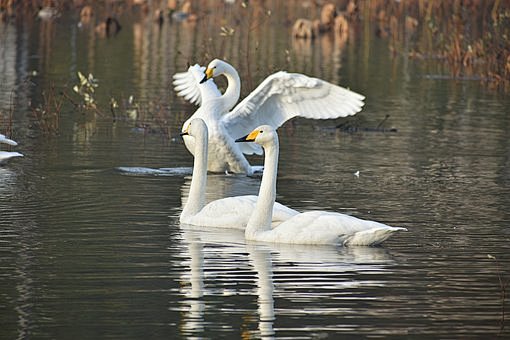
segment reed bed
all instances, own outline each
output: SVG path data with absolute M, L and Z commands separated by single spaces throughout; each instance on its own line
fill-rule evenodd
M 447 66 L 451 78 L 479 80 L 491 88 L 508 91 L 510 87 L 510 2 L 498 0 L 410 0 L 406 1 L 384 0 L 289 1 L 282 4 L 276 0 L 236 1 L 229 11 L 250 13 L 245 23 L 249 29 L 235 30 L 235 34 L 244 34 L 247 41 L 256 33 L 258 21 L 267 23 L 257 18 L 283 6 L 287 12 L 289 35 L 293 34 L 292 26 L 307 20 L 316 25 L 314 34 L 312 26 L 303 26 L 303 38 L 310 39 L 331 29 L 341 36 L 340 43 L 345 43 L 347 39 L 385 39 L 391 54 L 436 63 Z M 207 20 L 210 25 L 217 25 L 217 30 L 226 36 L 234 34 L 233 28 L 227 25 L 225 3 L 220 1 L 197 0 L 189 1 L 165 0 L 155 1 L 133 0 L 123 1 L 121 6 L 119 1 L 64 0 L 0 0 L 0 19 L 36 17 L 41 8 L 52 7 L 61 11 L 79 11 L 83 21 L 95 17 L 99 28 L 106 25 L 126 11 L 136 11 L 144 15 L 152 15 L 160 24 L 178 13 L 185 19 L 194 21 Z M 366 25 L 370 28 L 372 35 L 348 33 Z M 253 53 L 247 43 L 246 60 Z M 299 18 L 298 13 L 307 13 L 307 18 Z

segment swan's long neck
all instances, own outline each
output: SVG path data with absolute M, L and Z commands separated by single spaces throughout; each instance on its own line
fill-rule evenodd
M 205 193 L 207 177 L 207 165 L 208 143 L 208 135 L 207 131 L 204 131 L 204 136 L 196 136 L 195 139 L 194 162 L 191 184 L 186 204 L 181 214 L 181 220 L 186 217 L 196 215 L 205 205 Z
M 235 68 L 228 64 L 225 64 L 226 71 L 222 74 L 227 78 L 228 84 L 227 88 L 225 92 L 222 96 L 225 104 L 225 111 L 229 111 L 235 106 L 238 101 L 240 96 L 241 84 L 240 78 Z
M 277 173 L 279 150 L 279 145 L 278 138 L 276 136 L 272 144 L 264 147 L 265 154 L 264 169 L 258 197 L 254 212 L 252 214 L 249 220 L 245 232 L 246 239 L 252 239 L 258 233 L 262 231 L 266 231 L 271 229 L 271 224 L 274 204 L 276 199 L 276 189 Z

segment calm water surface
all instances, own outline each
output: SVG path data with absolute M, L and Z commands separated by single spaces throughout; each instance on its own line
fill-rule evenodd
M 0 337 L 4 339 L 29 338 L 260 338 L 385 337 L 408 338 L 483 338 L 510 337 L 509 310 L 500 283 L 510 280 L 510 135 L 509 96 L 484 89 L 477 81 L 456 81 L 438 76 L 447 72 L 424 61 L 390 58 L 385 41 L 374 39 L 359 26 L 345 47 L 326 37 L 309 44 L 290 40 L 285 22 L 300 14 L 275 4 L 271 15 L 248 36 L 259 45 L 248 54 L 247 31 L 239 22 L 241 7 L 217 9 L 238 32 L 231 37 L 220 36 L 220 26 L 212 17 L 196 24 L 167 22 L 159 29 L 151 20 L 123 13 L 121 33 L 109 39 L 98 38 L 90 28 L 77 28 L 78 15 L 64 16 L 53 22 L 36 21 L 0 23 L 0 132 L 4 132 L 13 106 L 13 135 L 25 157 L 0 168 Z M 181 124 L 195 109 L 175 96 L 170 86 L 172 73 L 185 69 L 187 61 L 204 63 L 216 56 L 229 59 L 240 71 L 245 95 L 269 73 L 282 69 L 304 73 L 347 86 L 367 96 L 365 110 L 349 120 L 315 122 L 292 120 L 280 129 L 281 155 L 278 184 L 279 201 L 299 210 L 322 209 L 339 211 L 409 229 L 377 248 L 299 247 L 245 242 L 242 232 L 186 229 L 179 225 L 178 217 L 189 186 L 192 159 L 177 135 Z M 42 95 L 51 85 L 72 95 L 71 87 L 77 83 L 76 71 L 91 72 L 98 79 L 97 98 L 101 113 L 83 112 L 66 102 L 61 112 L 58 133 L 44 133 L 30 109 L 44 103 Z M 260 177 L 208 175 L 208 199 L 257 192 Z M 173 168 L 162 174 L 118 172 L 117 167 Z M 113 96 L 121 104 L 114 123 L 107 104 Z M 390 114 L 382 126 L 397 128 L 397 132 L 363 132 L 378 125 Z M 362 128 L 355 133 L 333 128 L 340 123 Z M 253 164 L 261 164 L 261 158 L 251 158 Z M 132 94 L 136 104 L 126 104 Z M 137 114 L 127 114 L 128 105 Z

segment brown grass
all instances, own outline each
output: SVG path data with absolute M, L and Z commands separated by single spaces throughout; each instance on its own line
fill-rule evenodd
M 370 20 L 377 23 L 377 32 L 380 37 L 388 40 L 390 50 L 396 55 L 404 55 L 413 58 L 434 60 L 447 66 L 453 78 L 478 78 L 491 87 L 503 88 L 507 92 L 510 88 L 510 2 L 497 0 L 463 0 L 445 1 L 421 0 L 397 2 L 390 0 L 357 1 L 360 8 L 360 13 L 368 14 L 368 18 L 360 18 L 360 20 Z

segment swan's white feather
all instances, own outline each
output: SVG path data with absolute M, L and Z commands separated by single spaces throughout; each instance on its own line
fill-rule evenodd
M 257 203 L 245 230 L 245 237 L 249 240 L 277 243 L 302 244 L 315 245 L 326 244 L 370 246 L 379 244 L 388 238 L 394 232 L 407 229 L 396 227 L 391 227 L 381 223 L 372 221 L 359 219 L 352 216 L 335 212 L 319 211 L 313 211 L 296 214 L 287 219 L 271 230 L 272 209 L 275 202 L 279 148 L 278 136 L 274 128 L 268 125 L 263 125 L 255 128 L 248 136 L 239 139 L 239 141 L 248 142 L 252 141 L 262 146 L 265 152 L 264 169 L 260 188 Z
M 313 119 L 331 119 L 353 115 L 362 110 L 364 96 L 349 90 L 322 80 L 295 73 L 281 71 L 267 77 L 262 83 L 230 112 L 224 116 L 222 120 L 229 132 L 234 138 L 238 138 L 248 133 L 259 125 L 267 124 L 277 128 L 290 119 L 296 116 Z
M 195 157 L 192 179 L 190 186 L 188 197 L 180 216 L 180 222 L 184 224 L 203 227 L 210 227 L 239 229 L 244 230 L 247 224 L 251 214 L 255 208 L 257 200 L 257 196 L 241 196 L 229 197 L 213 201 L 205 205 L 205 190 L 207 182 L 208 132 L 208 128 L 203 119 L 197 118 L 193 118 L 185 128 L 185 131 L 193 141 L 194 151 L 193 153 Z M 289 218 L 299 213 L 298 212 L 276 202 L 272 207 L 272 225 L 276 225 Z
M 218 144 L 213 153 L 211 148 L 209 152 L 208 170 L 215 172 L 229 171 L 250 174 L 254 172 L 243 154 L 262 154 L 262 148 L 254 143 L 235 144 L 234 140 L 246 134 L 258 126 L 264 124 L 277 128 L 290 119 L 296 116 L 313 119 L 332 119 L 356 114 L 362 109 L 364 97 L 352 91 L 319 79 L 295 73 L 278 72 L 269 76 L 250 94 L 236 106 L 240 92 L 240 80 L 237 72 L 229 63 L 216 59 L 208 65 L 213 77 L 220 75 L 226 76 L 228 80 L 227 90 L 222 96 L 211 78 L 203 84 L 198 83 L 204 78 L 204 68 L 197 65 L 191 66 L 187 72 L 174 74 L 174 86 L 178 95 L 200 106 L 194 114 L 184 123 L 183 129 L 192 118 L 202 118 L 210 128 L 209 142 Z M 191 138 L 185 137 L 185 145 L 192 154 L 194 144 Z
M 200 82 L 204 76 L 205 67 L 196 64 L 191 66 L 190 66 L 186 72 L 180 72 L 173 75 L 174 81 L 173 80 L 174 89 L 177 93 L 180 96 L 191 102 L 192 104 L 201 105 L 204 101 L 222 96 L 212 78 L 201 84 Z
M 17 152 L 1 151 L 0 152 L 0 164 L 7 162 L 10 159 L 16 157 L 23 157 L 23 154 Z M 4 135 L 0 133 L 0 143 L 9 144 L 7 145 L 16 146 L 19 144 L 13 140 L 8 138 Z
M 257 196 L 252 195 L 229 197 L 213 201 L 204 206 L 200 212 L 183 221 L 183 223 L 196 226 L 203 226 L 221 228 L 226 228 L 244 230 L 251 214 L 255 208 Z M 273 210 L 272 228 L 293 216 L 300 213 L 279 203 L 275 202 Z
M 388 238 L 394 232 L 408 229 L 397 227 L 391 227 L 384 224 L 372 221 L 364 220 L 352 216 L 334 212 L 320 211 L 311 211 L 298 214 L 288 219 L 269 232 L 262 232 L 254 238 L 259 241 L 282 243 L 318 245 L 321 244 L 334 244 L 356 246 L 371 246 L 380 244 Z
M 7 161 L 12 158 L 17 157 L 23 157 L 23 154 L 16 152 L 14 152 L 0 151 L 0 164 L 1 164 Z
M 9 144 L 7 145 L 16 146 L 19 144 L 13 140 L 10 139 L 5 136 L 6 135 L 0 134 L 0 143 Z

